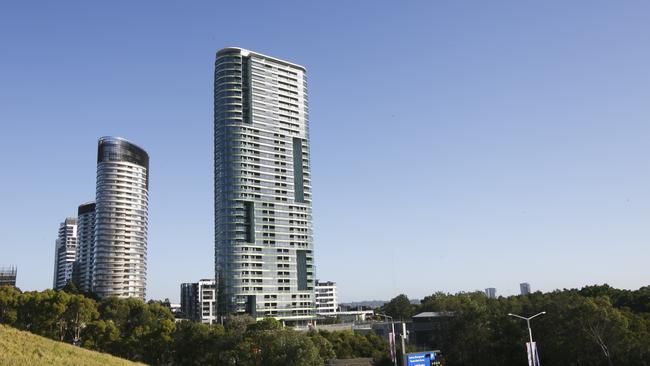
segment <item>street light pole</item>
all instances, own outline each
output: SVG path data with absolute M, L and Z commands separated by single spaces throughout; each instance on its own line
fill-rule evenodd
M 538 316 L 546 314 L 546 313 L 547 312 L 543 311 L 530 317 L 525 317 L 511 313 L 508 313 L 508 316 L 516 317 L 526 321 L 529 334 L 531 353 L 533 349 L 533 343 L 532 330 L 530 325 L 530 321 L 534 318 Z M 537 362 L 534 358 L 533 360 L 533 365 Z M 532 355 L 533 359 L 536 355 Z
M 385 314 L 376 313 L 376 315 L 378 315 L 383 317 L 387 320 L 389 317 L 391 321 L 391 326 L 393 337 L 393 348 L 395 349 L 394 356 L 394 362 L 395 366 L 398 366 L 397 356 L 396 352 L 395 335 L 395 330 L 393 317 Z M 390 338 L 389 340 L 389 346 L 390 344 Z

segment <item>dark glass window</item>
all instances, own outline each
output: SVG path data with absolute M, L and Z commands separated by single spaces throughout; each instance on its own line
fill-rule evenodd
M 254 212 L 254 202 L 244 202 L 245 213 L 244 214 L 244 223 L 246 227 L 246 242 L 254 243 L 255 239 Z
M 294 198 L 296 202 L 304 203 L 304 184 L 303 180 L 302 149 L 302 139 L 298 138 L 293 138 L 293 158 L 294 168 L 293 166 L 294 174 Z
M 307 281 L 307 258 L 305 250 L 296 250 L 297 270 L 297 274 L 298 290 L 303 291 L 308 290 Z

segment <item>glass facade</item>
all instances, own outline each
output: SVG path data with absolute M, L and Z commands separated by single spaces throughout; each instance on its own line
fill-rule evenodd
M 215 65 L 214 114 L 215 268 L 218 289 L 219 314 L 248 313 L 256 317 L 271 316 L 286 320 L 309 320 L 314 314 L 314 269 L 312 230 L 310 161 L 306 78 L 304 68 L 278 59 L 238 48 L 228 48 L 218 52 Z

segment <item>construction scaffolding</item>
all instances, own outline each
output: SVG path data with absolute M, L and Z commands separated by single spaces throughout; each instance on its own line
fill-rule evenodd
M 16 284 L 17 268 L 13 266 L 9 266 L 11 267 L 0 267 L 0 286 L 4 286 L 6 285 L 15 287 Z

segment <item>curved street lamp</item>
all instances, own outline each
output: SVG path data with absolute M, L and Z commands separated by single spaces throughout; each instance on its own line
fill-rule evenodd
M 546 313 L 547 312 L 543 311 L 530 317 L 524 317 L 516 314 L 510 313 L 508 313 L 508 316 L 519 318 L 526 321 L 528 329 L 530 341 L 530 349 L 532 352 L 533 342 L 532 332 L 530 324 L 530 320 L 538 316 L 546 314 Z M 533 355 L 533 363 L 534 365 L 537 361 L 535 359 L 535 355 Z

